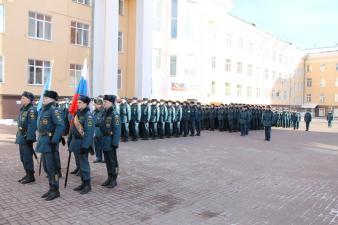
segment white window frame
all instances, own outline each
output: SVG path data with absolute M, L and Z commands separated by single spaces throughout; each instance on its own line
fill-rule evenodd
M 91 0 L 88 0 L 88 4 L 84 2 L 87 0 L 72 0 L 73 2 L 79 4 L 87 6 L 91 6 Z
M 336 87 L 338 87 L 338 77 L 336 77 L 335 84 Z
M 83 65 L 79 64 L 77 64 L 71 63 L 69 66 L 69 80 L 70 78 L 69 86 L 75 88 L 76 88 L 78 84 L 81 77 L 81 76 Z M 74 75 L 74 79 L 72 83 L 72 80 L 72 75 Z M 74 68 L 75 69 L 71 68 L 73 64 Z
M 306 83 L 307 88 L 308 87 L 312 87 L 312 78 L 307 78 Z
M 264 71 L 264 79 L 267 80 L 269 79 L 269 71 L 270 70 L 266 69 Z
M 320 94 L 320 95 L 319 99 L 320 103 L 325 103 L 325 95 L 324 94 Z
M 258 86 L 256 89 L 256 98 L 260 98 L 261 94 L 260 96 L 260 88 Z
M 178 1 L 180 0 L 171 0 L 170 3 L 170 38 L 173 39 L 177 39 L 178 35 L 178 4 L 179 4 Z M 176 8 L 174 8 L 173 3 L 173 1 L 176 1 Z M 176 15 L 174 17 L 173 13 L 173 9 L 174 10 L 176 11 Z M 173 33 L 174 29 L 175 26 L 176 32 L 175 34 Z
M 231 96 L 231 83 L 225 83 L 225 96 Z
M 212 56 L 211 63 L 211 67 L 212 69 L 216 69 L 216 56 Z
M 169 75 L 172 77 L 176 77 L 177 75 L 177 57 L 178 59 L 177 55 L 172 55 L 170 56 L 169 57 Z M 172 69 L 173 63 L 175 61 L 175 65 L 174 70 L 175 70 L 174 72 L 176 73 L 172 73 L 173 71 Z M 173 60 L 174 58 L 175 60 Z
M 320 81 L 320 87 L 326 87 L 326 82 L 325 78 L 321 78 Z
M 309 103 L 312 101 L 312 97 L 311 94 L 306 94 L 306 102 Z
M 237 97 L 242 97 L 242 91 L 243 93 L 242 88 L 243 88 L 242 85 L 238 84 L 237 87 Z
M 248 64 L 247 67 L 247 76 L 252 76 L 253 74 L 253 65 L 252 64 Z
M 252 97 L 252 88 L 253 87 L 249 86 L 247 88 L 247 97 Z
M 46 60 L 41 60 L 33 59 L 29 58 L 28 61 L 27 69 L 28 73 L 27 82 L 28 85 L 37 86 L 42 86 L 44 85 L 47 78 L 47 75 L 45 73 L 47 68 L 48 70 L 48 67 L 51 75 L 52 73 L 52 69 L 51 62 Z M 34 66 L 33 64 L 34 72 L 34 81 L 33 83 L 29 83 L 30 77 L 30 67 L 33 65 L 30 65 L 30 62 L 31 60 L 34 61 Z M 42 70 L 42 74 L 41 81 L 43 83 L 36 83 L 36 69 L 39 68 Z M 42 62 L 42 66 L 36 66 L 36 62 L 38 61 Z M 49 63 L 49 66 L 45 66 L 45 64 Z
M 118 33 L 118 52 L 121 53 L 124 51 L 124 33 L 120 31 Z
M 125 12 L 124 9 L 124 5 L 125 1 L 123 0 L 119 0 L 119 16 L 123 16 Z
M 237 73 L 239 74 L 243 74 L 243 63 L 241 62 L 237 62 Z
M 28 14 L 28 37 L 30 38 L 47 41 L 51 41 L 52 39 L 52 17 L 48 15 L 31 11 L 29 11 Z M 38 32 L 37 26 L 38 28 L 38 23 L 42 23 L 43 24 L 42 33 L 42 37 L 38 37 L 37 30 Z M 46 25 L 49 24 L 50 26 L 50 39 L 46 38 Z M 30 32 L 30 21 L 33 20 L 34 22 L 34 31 L 33 29 L 34 35 L 31 35 Z M 38 19 L 38 15 L 41 16 L 43 16 L 43 19 Z M 33 17 L 29 14 L 34 14 L 34 17 Z M 47 20 L 48 16 L 50 20 L 49 21 Z
M 117 89 L 120 90 L 122 89 L 122 71 L 123 70 L 119 69 L 117 71 Z
M 5 8 L 4 4 L 0 4 L 0 8 L 2 8 L 2 18 L 0 18 L 0 23 L 2 20 L 2 30 L 0 30 L 0 33 L 5 33 L 5 23 L 6 25 L 5 20 Z
M 225 71 L 227 72 L 231 72 L 231 59 L 227 58 L 225 61 Z
M 85 47 L 90 47 L 90 43 L 91 39 L 90 34 L 90 25 L 85 23 L 80 22 L 73 20 L 71 21 L 70 30 L 71 38 L 70 43 L 73 45 Z M 87 33 L 87 45 L 84 44 L 84 35 L 86 31 Z M 72 29 L 75 29 L 74 34 L 75 35 L 74 39 L 74 43 L 72 43 Z M 80 43 L 76 42 L 78 41 L 78 37 L 80 30 L 81 32 L 81 39 Z M 86 25 L 88 28 L 87 30 L 85 27 Z M 75 23 L 75 25 L 72 24 Z
M 3 55 L 0 55 L 0 66 L 1 64 L 0 69 L 1 67 L 0 71 L 1 75 L 0 73 L 0 84 L 3 83 L 5 83 L 5 60 Z
M 326 71 L 326 63 L 325 65 L 324 63 L 320 65 L 320 71 L 322 72 Z

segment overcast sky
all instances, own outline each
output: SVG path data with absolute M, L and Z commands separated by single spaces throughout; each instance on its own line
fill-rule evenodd
M 309 48 L 320 47 L 335 46 L 338 42 L 338 0 L 233 0 L 233 8 L 230 14 L 249 22 L 255 23 L 257 27 L 269 32 L 278 37 L 286 41 L 293 43 L 294 45 L 303 49 Z

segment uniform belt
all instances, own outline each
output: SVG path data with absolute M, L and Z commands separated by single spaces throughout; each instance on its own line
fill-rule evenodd
M 47 136 L 51 137 L 54 135 L 50 132 L 39 132 L 39 135 L 42 136 Z
M 103 137 L 104 136 L 110 136 L 114 133 L 112 131 L 107 133 L 104 133 Z

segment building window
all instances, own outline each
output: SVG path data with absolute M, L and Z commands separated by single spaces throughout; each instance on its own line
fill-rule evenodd
M 252 87 L 247 87 L 247 97 L 251 97 L 252 95 Z
M 307 87 L 312 87 L 312 78 L 307 78 L 306 84 L 307 82 Z
M 336 71 L 338 71 L 338 63 L 336 63 Z M 1 12 L 0 12 L 0 16 L 1 16 Z M 1 10 L 1 9 L 0 9 Z M 0 25 L 1 26 L 1 25 Z M 1 28 L 1 27 L 0 27 Z
M 211 84 L 211 95 L 215 95 L 216 90 L 214 89 L 216 88 L 215 85 L 215 81 L 212 81 Z
M 306 97 L 306 102 L 310 103 L 311 101 L 311 94 L 307 94 Z
M 320 87 L 325 87 L 326 85 L 326 81 L 323 77 L 321 80 L 320 78 Z
M 306 65 L 306 72 L 311 72 L 312 70 L 312 69 L 311 65 Z
M 4 61 L 3 56 L 0 56 L 0 83 L 3 83 L 4 81 Z
M 338 77 L 336 77 L 335 84 L 335 86 L 338 86 Z
M 73 2 L 86 5 L 90 5 L 90 0 L 73 0 Z
M 320 67 L 320 71 L 324 72 L 326 69 L 326 65 L 325 64 L 321 64 Z
M 216 58 L 214 55 L 212 58 L 212 66 L 211 64 L 213 70 L 214 69 L 216 68 Z
M 28 36 L 33 38 L 45 40 L 51 40 L 51 18 L 52 17 L 41 14 L 32 12 L 29 12 L 29 25 Z
M 264 94 L 265 98 L 268 98 L 269 94 L 268 89 L 266 87 L 264 90 Z
M 161 50 L 159 49 L 153 49 L 153 54 L 154 60 L 152 60 L 153 64 L 153 68 L 155 68 L 155 70 L 160 70 L 161 68 Z
M 260 98 L 260 88 L 256 88 L 256 97 L 259 98 Z
M 237 96 L 240 97 L 242 96 L 242 86 L 241 85 L 237 85 Z
M 177 56 L 170 56 L 170 76 L 176 76 L 177 64 Z
M 288 95 L 287 91 L 284 91 L 283 94 L 283 99 L 286 100 Z
M 29 59 L 28 62 L 28 84 L 39 85 L 40 85 L 44 84 L 51 72 L 51 68 L 50 63 L 49 61 L 35 60 Z
M 275 80 L 276 78 L 276 72 L 274 71 L 272 71 L 272 80 Z
M 238 41 L 238 49 L 239 51 L 243 51 L 243 39 L 239 38 Z
M 118 69 L 117 74 L 117 89 L 119 89 L 120 90 L 122 86 L 122 73 L 121 69 Z
M 335 94 L 335 102 L 338 102 L 338 94 Z
M 282 81 L 282 73 L 279 73 L 278 79 L 280 80 L 278 81 Z
M 171 38 L 176 39 L 177 37 L 177 22 L 178 0 L 171 0 Z
M 248 51 L 251 56 L 253 53 L 253 44 L 254 43 L 250 42 L 248 44 Z
M 5 18 L 4 13 L 4 6 L 2 5 L 0 5 L 0 33 L 3 33 L 4 31 L 4 24 L 5 24 L 4 22 Z
M 69 72 L 70 74 L 70 86 L 73 87 L 77 87 L 78 84 L 81 77 L 82 67 L 84 66 L 77 64 L 70 64 Z
M 325 96 L 326 95 L 322 94 L 320 96 L 320 103 L 325 103 Z
M 225 94 L 226 96 L 230 96 L 231 94 L 231 83 L 225 83 Z
M 225 71 L 227 72 L 231 72 L 231 59 L 226 59 L 225 66 Z
M 264 79 L 267 79 L 265 80 L 269 79 L 269 76 L 268 69 L 265 69 L 264 72 Z
M 71 43 L 76 45 L 85 46 L 89 46 L 89 25 L 73 21 L 71 23 Z
M 238 74 L 242 74 L 242 64 L 243 63 L 239 62 L 237 64 L 237 72 Z
M 249 64 L 247 66 L 247 74 L 248 76 L 252 76 L 253 71 L 252 70 L 252 66 L 253 65 Z
M 278 98 L 279 100 L 280 96 L 280 92 L 278 90 L 275 95 L 277 99 Z
M 272 98 L 274 99 L 276 97 L 276 93 L 275 90 L 272 90 L 271 95 Z
M 164 0 L 156 0 L 154 1 L 153 14 L 153 21 L 154 31 L 160 32 L 161 31 L 162 17 L 163 1 Z
M 124 0 L 119 0 L 119 14 L 121 17 L 124 13 Z
M 123 33 L 122 32 L 118 32 L 118 52 L 122 53 L 121 52 L 123 51 Z
M 226 45 L 229 50 L 231 47 L 232 38 L 231 34 L 227 34 L 226 37 Z

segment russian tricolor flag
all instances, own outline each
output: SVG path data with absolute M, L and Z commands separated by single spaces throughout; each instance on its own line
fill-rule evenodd
M 87 59 L 85 59 L 84 62 L 81 74 L 81 77 L 78 84 L 76 92 L 73 97 L 71 106 L 69 107 L 69 111 L 73 116 L 76 114 L 78 107 L 78 99 L 80 95 L 87 95 Z

